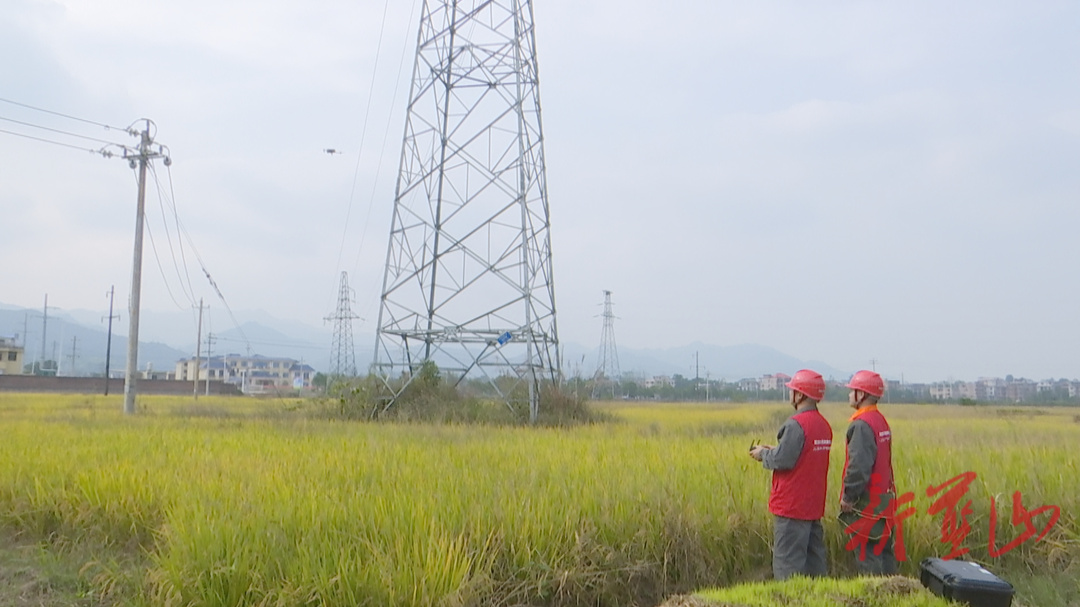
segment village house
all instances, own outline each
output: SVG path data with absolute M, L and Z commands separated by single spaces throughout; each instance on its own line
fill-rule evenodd
M 0 337 L 0 374 L 14 375 L 23 374 L 24 358 L 24 349 L 15 339 L 11 338 Z
M 237 386 L 242 393 L 252 395 L 270 394 L 298 390 L 312 390 L 316 370 L 308 364 L 289 358 L 256 355 L 242 356 L 237 353 L 198 359 L 198 375 L 200 382 L 207 379 Z M 193 358 L 182 359 L 176 363 L 175 377 L 176 381 L 194 381 L 197 360 Z

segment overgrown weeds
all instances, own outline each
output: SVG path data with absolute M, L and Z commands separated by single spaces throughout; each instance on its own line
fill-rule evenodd
M 319 415 L 342 419 L 364 419 L 408 423 L 468 424 L 504 426 L 534 424 L 546 427 L 569 427 L 606 421 L 611 417 L 591 409 L 586 398 L 569 393 L 550 383 L 541 384 L 538 388 L 538 403 L 536 420 L 530 418 L 528 385 L 518 385 L 509 389 L 505 395 L 483 393 L 472 384 L 460 382 L 458 377 L 445 376 L 435 363 L 428 361 L 412 376 L 406 375 L 388 382 L 374 376 L 350 380 L 339 380 L 331 386 L 333 399 L 319 409 Z M 513 382 L 509 377 L 505 383 Z

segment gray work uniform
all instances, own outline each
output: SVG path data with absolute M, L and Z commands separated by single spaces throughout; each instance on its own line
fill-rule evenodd
M 843 501 L 855 505 L 856 510 L 861 510 L 870 504 L 870 481 L 878 450 L 873 430 L 868 423 L 860 419 L 855 419 L 849 426 L 846 433 L 847 451 L 847 470 L 843 480 Z M 875 575 L 895 575 L 898 571 L 898 564 L 895 557 L 892 533 L 887 537 L 877 540 L 869 540 L 863 556 L 861 548 L 854 551 L 856 567 L 860 574 Z M 874 514 L 879 514 L 885 511 L 895 496 L 891 493 L 883 493 L 880 497 L 881 502 Z M 876 555 L 880 545 L 881 553 Z
M 827 575 L 827 560 L 823 530 L 820 520 L 808 521 L 774 515 L 773 569 L 774 579 L 783 580 L 795 575 L 822 576 Z M 792 415 L 782 426 L 777 435 L 778 443 L 776 448 L 765 450 L 762 454 L 762 465 L 769 470 L 786 470 L 794 468 L 802 451 L 805 438 L 802 428 Z

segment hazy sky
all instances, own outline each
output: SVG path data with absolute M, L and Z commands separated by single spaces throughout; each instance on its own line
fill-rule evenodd
M 867 366 L 907 380 L 974 379 L 979 376 L 1080 377 L 1077 262 L 1080 207 L 1080 4 L 1072 2 L 734 2 L 714 0 L 538 0 L 535 5 L 560 339 L 592 346 L 600 341 L 602 289 L 614 291 L 617 341 L 628 347 L 758 343 L 851 370 Z M 155 121 L 157 142 L 170 147 L 176 213 L 233 310 L 256 309 L 318 326 L 335 305 L 340 270 L 349 271 L 364 334 L 374 330 L 419 12 L 419 0 L 191 0 L 175 3 L 128 0 L 0 0 L 0 97 L 121 128 L 142 117 Z M 134 172 L 120 161 L 0 132 L 0 302 L 39 308 L 45 293 L 58 308 L 106 309 L 108 287 L 115 283 L 121 308 L 129 290 L 136 191 Z M 174 214 L 151 181 L 146 208 L 155 250 L 147 239 L 143 307 L 160 311 L 191 306 L 177 276 L 168 242 Z M 0 102 L 0 128 L 95 149 L 103 144 L 16 124 L 14 119 L 105 140 L 137 143 L 125 134 Z M 184 242 L 194 295 L 222 307 Z M 170 172 L 157 164 L 159 180 L 168 196 Z

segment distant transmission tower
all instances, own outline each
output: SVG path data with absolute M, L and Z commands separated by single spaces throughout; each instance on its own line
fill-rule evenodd
M 427 360 L 460 382 L 467 376 L 482 377 L 511 408 L 527 403 L 532 421 L 537 415 L 540 383 L 561 381 L 559 362 L 540 101 L 531 0 L 424 0 L 391 226 L 372 370 L 383 379 L 389 395 L 382 410 L 390 406 Z
M 603 324 L 597 369 L 594 375 L 593 398 L 597 398 L 610 390 L 611 397 L 615 398 L 619 379 L 621 375 L 614 331 L 614 321 L 615 317 L 612 310 L 611 291 L 603 291 L 605 298 L 603 314 Z
M 333 323 L 333 331 L 330 367 L 329 374 L 331 378 L 355 377 L 357 373 L 352 332 L 352 320 L 359 317 L 351 313 L 352 292 L 348 285 L 347 272 L 342 271 L 337 306 L 334 314 L 324 319 Z

